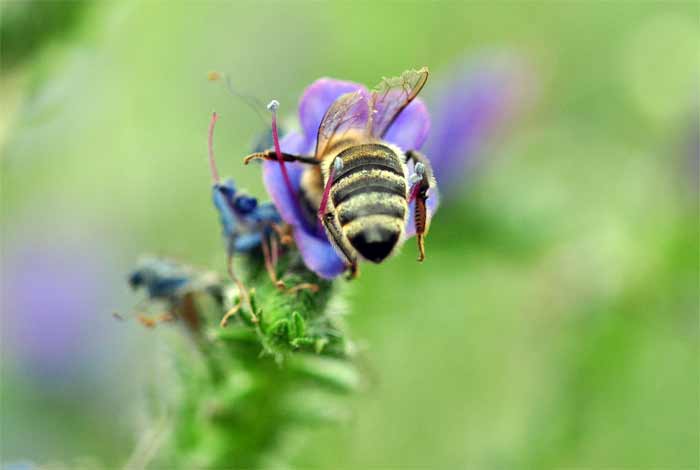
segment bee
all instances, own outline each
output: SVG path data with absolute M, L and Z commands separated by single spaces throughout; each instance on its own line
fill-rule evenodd
M 405 240 L 405 230 L 409 215 L 409 204 L 415 200 L 415 223 L 420 262 L 425 258 L 424 239 L 428 229 L 426 201 L 432 188 L 436 185 L 429 159 L 414 149 L 401 149 L 383 139 L 387 132 L 399 115 L 418 95 L 428 80 L 428 68 L 406 71 L 400 76 L 383 80 L 369 95 L 363 89 L 342 95 L 327 109 L 318 129 L 314 156 L 293 155 L 281 152 L 277 141 L 274 149 L 249 155 L 244 162 L 257 158 L 280 161 L 281 166 L 286 160 L 309 164 L 303 174 L 298 195 L 299 206 L 307 218 L 318 218 L 333 246 L 349 267 L 351 275 L 356 275 L 358 260 L 380 263 L 395 253 Z M 410 174 L 410 162 L 415 173 Z M 273 112 L 273 132 L 275 122 Z

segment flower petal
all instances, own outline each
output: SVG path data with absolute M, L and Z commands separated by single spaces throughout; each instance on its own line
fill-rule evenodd
M 283 220 L 287 223 L 293 226 L 299 225 L 304 223 L 299 214 L 297 208 L 297 203 L 289 192 L 284 180 L 283 174 L 281 170 L 281 165 L 275 161 L 263 161 L 263 181 L 266 189 L 273 201 Z M 280 145 L 283 152 L 297 154 L 306 149 L 307 145 L 303 135 L 297 132 L 291 132 L 281 140 Z M 288 172 L 293 189 L 298 193 L 302 174 L 304 169 L 304 165 L 294 162 L 286 162 L 285 166 Z
M 248 252 L 259 246 L 262 242 L 262 232 L 253 232 L 251 233 L 241 234 L 232 240 L 233 244 L 232 249 L 236 252 Z
M 299 103 L 299 117 L 304 134 L 308 142 L 315 141 L 320 124 L 326 112 L 333 102 L 343 94 L 353 92 L 362 89 L 366 90 L 365 86 L 353 82 L 337 80 L 328 78 L 322 78 L 317 80 L 306 89 Z
M 424 103 L 420 98 L 416 98 L 400 113 L 385 135 L 385 140 L 395 144 L 405 151 L 412 150 L 417 150 L 421 148 L 427 139 L 431 124 L 428 111 Z
M 307 267 L 321 277 L 328 279 L 333 278 L 341 274 L 345 271 L 346 267 L 343 261 L 338 255 L 333 247 L 325 237 L 321 238 L 309 233 L 302 227 L 295 227 L 294 232 L 294 237 L 298 248 Z
M 437 87 L 436 99 L 431 110 L 434 128 L 426 144 L 426 153 L 431 160 L 435 175 L 444 193 L 444 188 L 463 180 L 465 171 L 483 145 L 504 122 L 511 118 L 533 93 L 533 80 L 530 72 L 517 58 L 500 55 L 465 64 L 461 64 L 445 76 L 452 77 Z
M 307 267 L 323 278 L 332 278 L 337 276 L 345 270 L 345 265 L 325 236 L 325 234 L 315 235 L 315 227 L 308 227 L 307 222 L 299 212 L 297 207 L 297 203 L 286 187 L 279 163 L 266 160 L 263 164 L 263 176 L 264 184 L 283 220 L 293 227 L 293 234 L 298 248 Z M 279 143 L 284 152 L 299 154 L 306 154 L 309 145 L 300 133 L 290 133 Z M 304 165 L 297 163 L 285 163 L 294 190 L 298 192 Z

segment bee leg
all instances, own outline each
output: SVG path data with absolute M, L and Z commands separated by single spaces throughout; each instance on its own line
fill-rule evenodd
M 342 235 L 342 231 L 334 214 L 329 212 L 322 220 L 322 222 L 334 246 L 342 253 L 345 263 L 349 270 L 349 278 L 352 279 L 356 278 L 359 272 L 358 269 L 358 265 L 356 257 L 352 255 L 351 247 L 348 247 Z
M 326 183 L 318 213 L 319 219 L 329 235 L 333 243 L 341 252 L 350 271 L 349 275 L 352 279 L 356 278 L 358 273 L 357 260 L 352 254 L 351 250 L 346 244 L 342 235 L 342 231 L 334 214 L 328 210 L 328 202 L 330 194 L 330 190 L 334 181 L 335 174 L 343 168 L 343 163 L 341 159 L 336 158 L 330 167 L 328 179 Z
M 407 159 L 412 159 L 415 163 L 415 173 L 410 178 L 409 182 L 411 186 L 409 193 L 409 203 L 415 200 L 415 208 L 414 212 L 416 232 L 416 236 L 419 252 L 418 261 L 421 262 L 425 259 L 425 251 L 424 240 L 428 230 L 428 223 L 426 202 L 429 196 L 429 191 L 435 184 L 431 165 L 428 159 L 423 155 L 416 151 L 410 151 L 406 153 Z
M 359 275 L 359 267 L 358 263 L 356 259 L 354 259 L 349 266 L 347 275 L 347 279 L 351 280 L 356 279 Z
M 333 184 L 335 178 L 335 174 L 343 168 L 343 163 L 342 159 L 336 157 L 333 162 L 329 169 L 328 179 L 324 188 L 321 202 L 319 208 L 318 212 L 318 216 L 320 221 L 325 224 L 325 221 L 328 215 L 327 211 L 327 207 L 331 188 Z
M 314 165 L 319 165 L 320 161 L 313 157 L 297 155 L 281 152 L 281 157 L 284 162 L 297 162 Z M 263 152 L 259 152 L 251 154 L 245 157 L 243 161 L 246 165 L 253 160 L 258 160 L 279 161 L 275 151 L 270 149 Z

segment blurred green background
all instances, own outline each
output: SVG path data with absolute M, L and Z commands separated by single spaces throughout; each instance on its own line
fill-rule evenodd
M 0 143 L 2 150 L 2 430 L 1 461 L 67 462 L 90 457 L 116 468 L 125 461 L 147 421 L 142 401 L 149 384 L 165 375 L 160 357 L 168 354 L 165 329 L 150 330 L 111 319 L 112 311 L 128 312 L 138 299 L 128 291 L 123 277 L 141 252 L 166 254 L 197 265 L 220 267 L 223 250 L 217 218 L 211 206 L 205 142 L 209 115 L 215 109 L 222 115 L 216 140 L 221 169 L 257 196 L 264 196 L 258 168 L 243 168 L 240 158 L 266 124 L 219 85 L 206 82 L 208 70 L 227 71 L 240 91 L 281 101 L 283 114 L 293 120 L 300 91 L 318 76 L 330 76 L 373 84 L 382 76 L 427 64 L 437 77 L 463 58 L 501 50 L 527 60 L 537 85 L 531 108 L 488 146 L 452 201 L 445 204 L 432 223 L 426 263 L 417 266 L 412 243 L 401 255 L 380 266 L 363 266 L 362 277 L 347 288 L 350 329 L 361 345 L 370 388 L 350 399 L 354 416 L 347 424 L 317 430 L 303 442 L 294 467 L 564 468 L 699 468 L 698 350 L 698 7 L 696 2 L 525 2 L 521 3 L 295 2 L 35 2 L 1 1 Z

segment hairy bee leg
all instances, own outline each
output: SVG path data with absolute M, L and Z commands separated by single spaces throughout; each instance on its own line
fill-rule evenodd
M 425 260 L 425 251 L 424 240 L 426 232 L 427 211 L 426 208 L 426 198 L 421 198 L 420 193 L 416 201 L 415 214 L 416 238 L 419 252 L 418 261 L 421 262 Z
M 328 177 L 323 193 L 321 202 L 319 207 L 318 214 L 319 219 L 323 224 L 323 222 L 327 215 L 326 211 L 330 193 L 330 190 L 333 184 L 335 177 L 336 172 L 342 170 L 343 166 L 343 161 L 339 158 L 335 158 L 332 164 L 329 169 L 329 173 Z
M 282 152 L 281 157 L 284 162 L 297 162 L 314 165 L 319 165 L 320 161 L 313 157 L 297 155 Z M 278 158 L 274 150 L 268 150 L 251 154 L 245 157 L 243 161 L 246 165 L 253 160 L 259 160 L 278 161 Z
M 353 260 L 350 265 L 349 268 L 348 275 L 348 279 L 352 280 L 357 278 L 359 275 L 359 266 L 357 260 Z
M 328 213 L 322 220 L 322 223 L 330 237 L 334 246 L 338 248 L 342 254 L 342 258 L 344 258 L 345 264 L 350 271 L 350 278 L 352 279 L 356 278 L 358 273 L 357 260 L 352 254 L 351 250 L 346 245 L 343 240 L 341 228 L 338 225 L 335 217 L 332 213 Z
M 429 196 L 429 191 L 435 184 L 431 165 L 427 157 L 416 151 L 413 150 L 406 153 L 407 159 L 412 159 L 415 163 L 415 174 L 411 176 L 411 187 L 409 195 L 409 202 L 415 201 L 415 218 L 416 236 L 419 254 L 418 261 L 421 262 L 425 259 L 425 237 L 428 231 L 427 208 L 426 203 Z
M 343 162 L 340 158 L 336 158 L 333 162 L 329 169 L 329 174 L 328 179 L 324 188 L 322 199 L 319 207 L 318 214 L 319 219 L 331 237 L 334 245 L 340 249 L 345 260 L 345 264 L 350 268 L 350 278 L 356 278 L 358 271 L 356 258 L 351 255 L 351 251 L 344 243 L 341 230 L 333 213 L 327 211 L 328 202 L 330 194 L 330 190 L 334 182 L 335 174 L 343 169 Z

